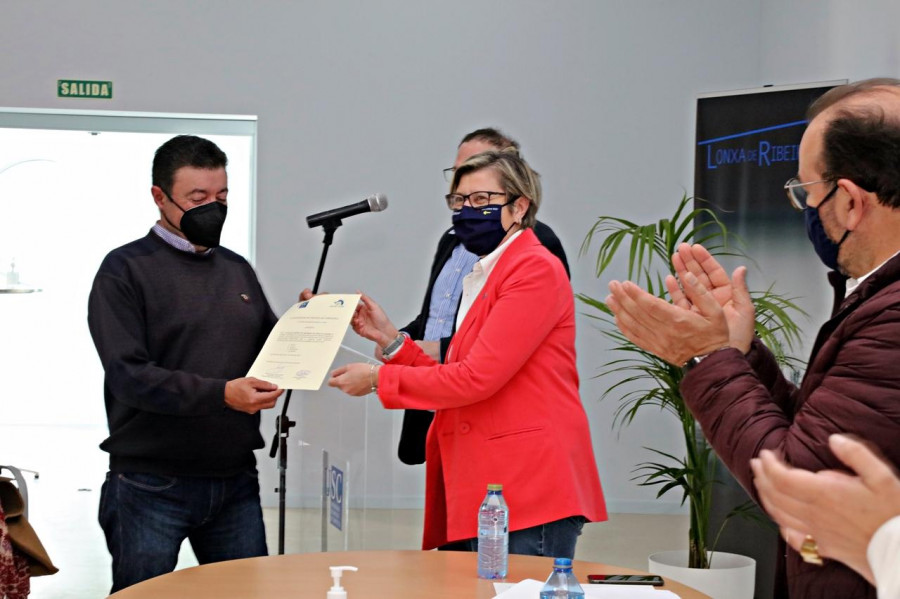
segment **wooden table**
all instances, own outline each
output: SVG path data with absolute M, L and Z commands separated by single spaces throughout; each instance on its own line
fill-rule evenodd
M 329 566 L 351 565 L 359 568 L 358 572 L 345 572 L 341 581 L 350 599 L 369 599 L 419 597 L 458 599 L 489 599 L 495 596 L 493 582 L 477 578 L 476 554 L 467 552 L 425 551 L 353 551 L 346 552 L 309 553 L 255 558 L 210 564 L 181 570 L 142 582 L 112 595 L 116 599 L 213 598 L 324 599 L 332 583 Z M 516 582 L 527 578 L 545 580 L 551 571 L 553 559 L 544 557 L 510 555 L 507 582 Z M 620 573 L 639 574 L 643 572 L 618 567 L 576 560 L 572 563 L 576 576 L 584 585 L 588 574 Z M 683 599 L 708 599 L 706 595 L 674 581 L 667 581 L 663 589 L 672 590 Z

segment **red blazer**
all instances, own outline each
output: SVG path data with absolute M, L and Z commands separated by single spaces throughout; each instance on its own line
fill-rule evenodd
M 510 509 L 510 530 L 520 530 L 579 514 L 591 521 L 604 521 L 607 517 L 586 416 L 578 392 L 579 379 L 576 368 L 574 306 L 572 290 L 562 263 L 541 245 L 531 230 L 526 230 L 505 250 L 452 340 L 444 364 L 433 362 L 410 339 L 379 373 L 378 395 L 384 407 L 436 410 L 426 443 L 426 498 L 423 549 L 477 536 L 477 511 L 489 483 L 501 483 Z

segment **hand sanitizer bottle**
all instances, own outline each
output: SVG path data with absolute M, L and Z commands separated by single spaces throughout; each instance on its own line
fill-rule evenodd
M 351 566 L 331 566 L 330 569 L 334 584 L 328 592 L 327 595 L 327 599 L 347 599 L 347 592 L 342 587 L 340 582 L 343 571 L 348 570 L 357 572 L 358 568 Z

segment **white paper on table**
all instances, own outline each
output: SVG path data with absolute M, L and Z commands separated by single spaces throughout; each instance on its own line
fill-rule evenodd
M 322 294 L 291 306 L 277 322 L 247 375 L 276 384 L 281 389 L 318 390 L 330 369 L 360 298 L 360 294 Z
M 649 585 L 582 584 L 585 596 L 605 599 L 679 599 L 678 595 L 670 591 L 664 590 L 658 590 Z M 535 599 L 539 594 L 544 582 L 531 579 L 526 579 L 518 583 L 494 583 L 496 598 L 509 599 Z

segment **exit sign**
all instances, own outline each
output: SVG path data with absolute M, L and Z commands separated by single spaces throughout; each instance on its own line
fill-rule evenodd
M 58 97 L 90 98 L 96 99 L 112 99 L 113 81 L 61 80 L 57 80 L 57 93 Z

